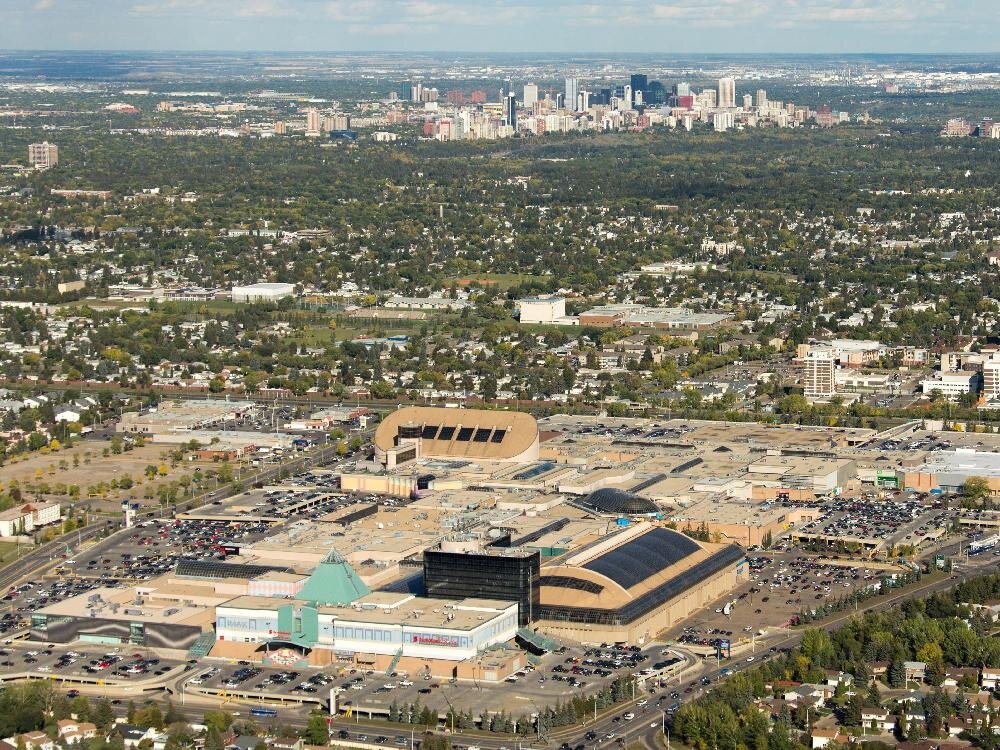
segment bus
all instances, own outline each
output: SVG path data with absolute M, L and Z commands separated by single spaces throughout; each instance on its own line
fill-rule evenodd
M 251 716 L 264 717 L 276 717 L 278 713 L 277 709 L 265 707 L 252 707 L 249 712 Z

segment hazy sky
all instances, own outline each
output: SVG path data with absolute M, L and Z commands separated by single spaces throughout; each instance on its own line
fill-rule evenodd
M 1000 52 L 1000 0 L 583 0 L 148 0 L 0 0 L 0 48 L 43 49 L 172 49 L 329 51 L 342 50 L 437 50 L 511 52 Z

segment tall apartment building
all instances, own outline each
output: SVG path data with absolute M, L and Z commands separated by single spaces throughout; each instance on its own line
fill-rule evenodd
M 834 358 L 828 351 L 809 351 L 803 360 L 804 378 L 804 395 L 808 398 L 826 398 L 835 395 L 835 374 L 836 368 Z
M 756 92 L 756 107 L 760 110 L 767 109 L 768 105 L 768 102 L 766 90 L 762 89 L 758 89 Z
M 39 169 L 46 169 L 58 165 L 58 145 L 46 142 L 30 144 L 28 148 L 28 159 L 29 165 Z
M 319 110 L 312 108 L 306 109 L 306 136 L 318 137 L 321 133 L 321 118 Z
M 721 108 L 735 108 L 736 102 L 735 79 L 730 77 L 719 78 L 718 85 L 718 106 Z
M 983 391 L 982 395 L 985 400 L 990 400 L 1000 398 L 1000 354 L 992 353 L 983 365 Z
M 322 130 L 326 132 L 343 131 L 350 130 L 350 116 L 344 113 L 336 113 L 322 117 Z

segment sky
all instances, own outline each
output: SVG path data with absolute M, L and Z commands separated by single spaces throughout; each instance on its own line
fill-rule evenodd
M 366 50 L 395 51 L 669 53 L 783 52 L 788 53 L 860 53 L 864 52 L 955 53 L 1000 52 L 1000 0 L 342 0 L 0 0 L 0 49 L 355 51 Z

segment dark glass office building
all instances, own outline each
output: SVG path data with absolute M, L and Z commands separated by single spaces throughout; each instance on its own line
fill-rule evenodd
M 424 584 L 426 596 L 447 599 L 486 598 L 517 602 L 519 606 L 519 625 L 524 626 L 531 622 L 539 608 L 540 552 L 536 550 L 513 548 L 492 549 L 468 552 L 433 549 L 424 551 Z

